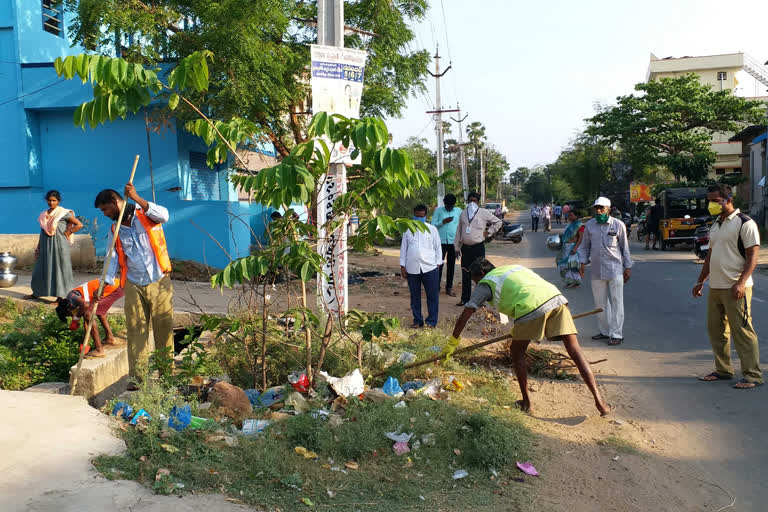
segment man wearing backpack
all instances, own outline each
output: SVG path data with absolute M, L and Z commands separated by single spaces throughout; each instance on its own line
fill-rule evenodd
M 731 187 L 723 183 L 708 187 L 709 213 L 717 217 L 710 230 L 710 248 L 697 282 L 693 289 L 693 297 L 701 297 L 705 280 L 710 277 L 710 289 L 708 295 L 708 331 L 715 359 L 715 371 L 699 379 L 703 381 L 731 380 L 734 374 L 731 359 L 730 339 L 732 338 L 740 360 L 743 377 L 733 387 L 737 389 L 750 389 L 762 385 L 764 381 L 759 364 L 758 338 L 752 324 L 751 311 L 752 288 L 753 284 L 752 274 L 757 264 L 760 241 L 758 227 L 753 220 L 734 208 Z

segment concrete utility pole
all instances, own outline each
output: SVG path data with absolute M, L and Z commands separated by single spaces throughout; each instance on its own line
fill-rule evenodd
M 459 141 L 460 163 L 462 175 L 462 184 L 464 201 L 466 204 L 468 192 L 468 179 L 465 154 L 464 149 L 462 123 L 468 116 L 468 114 L 461 117 L 461 112 L 459 107 L 457 104 L 457 108 L 459 111 L 459 119 L 449 118 L 458 124 L 459 130 Z
M 447 112 L 454 112 L 458 111 L 457 109 L 449 110 L 442 110 L 440 90 L 440 78 L 446 74 L 451 68 L 450 64 L 441 74 L 440 69 L 440 61 L 439 50 L 436 49 L 435 60 L 435 73 L 430 73 L 435 79 L 436 86 L 435 89 L 436 101 L 435 106 L 436 110 L 426 112 L 435 114 L 435 118 L 437 142 L 437 175 L 439 180 L 442 175 L 444 166 L 443 147 L 443 136 L 442 113 Z M 437 206 L 441 205 L 445 194 L 443 182 L 438 181 L 437 192 Z
M 481 205 L 486 205 L 486 171 L 485 166 L 487 163 L 487 150 L 480 152 L 480 185 Z
M 324 296 L 324 286 L 333 283 L 336 306 L 340 315 L 348 312 L 347 290 L 348 286 L 348 264 L 346 254 L 347 232 L 347 222 L 345 221 L 336 232 L 339 238 L 333 233 L 327 233 L 323 229 L 319 234 L 320 242 L 317 249 L 325 259 L 331 254 L 328 274 L 319 276 L 317 287 L 317 294 L 319 310 L 324 311 L 324 305 L 329 307 Z M 318 0 L 318 22 L 317 26 L 318 44 L 326 46 L 344 47 L 344 0 Z M 346 165 L 342 163 L 332 163 L 329 167 L 329 173 L 321 180 L 320 193 L 335 188 L 340 195 L 346 192 Z M 321 225 L 334 216 L 332 203 L 328 207 L 327 200 L 318 206 L 318 212 L 317 224 Z M 334 238 L 336 242 L 330 242 Z

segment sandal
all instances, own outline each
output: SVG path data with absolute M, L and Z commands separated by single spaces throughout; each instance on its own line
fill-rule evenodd
M 606 343 L 610 346 L 615 346 L 619 345 L 624 341 L 623 338 L 612 338 Z
M 606 417 L 607 416 L 614 411 L 614 407 L 610 403 L 606 403 L 607 407 L 608 405 L 608 410 L 604 413 L 600 413 L 601 418 L 602 417 Z
M 716 372 L 712 372 L 704 376 L 698 378 L 698 380 L 706 382 L 713 382 L 719 380 L 730 380 L 734 377 L 720 374 Z
M 744 378 L 742 378 L 731 388 L 736 389 L 753 389 L 762 385 L 763 383 L 762 382 L 758 382 L 750 381 Z M 744 384 L 749 384 L 749 386 L 744 386 Z M 743 386 L 738 386 L 741 384 Z

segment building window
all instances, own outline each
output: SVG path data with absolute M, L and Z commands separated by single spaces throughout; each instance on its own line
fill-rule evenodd
M 717 77 L 717 79 L 723 81 L 727 80 L 727 72 L 718 72 Z
M 716 175 L 724 175 L 725 173 L 725 169 L 721 168 L 716 168 L 715 171 Z
M 60 37 L 63 37 L 63 20 L 62 15 L 63 8 L 58 0 L 42 0 L 42 18 L 43 30 Z
M 201 201 L 214 201 L 221 200 L 220 179 L 219 173 L 222 169 L 218 164 L 213 170 L 207 166 L 205 153 L 192 151 L 189 153 L 190 175 L 190 190 L 189 199 Z

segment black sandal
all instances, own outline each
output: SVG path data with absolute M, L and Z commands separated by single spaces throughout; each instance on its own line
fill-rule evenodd
M 714 382 L 720 380 L 732 380 L 734 377 L 723 375 L 713 371 L 709 374 L 698 378 L 698 380 L 706 382 Z M 713 378 L 707 378 L 709 377 L 715 377 Z

